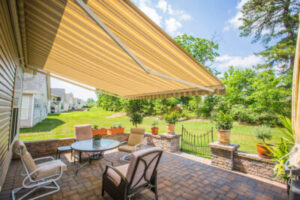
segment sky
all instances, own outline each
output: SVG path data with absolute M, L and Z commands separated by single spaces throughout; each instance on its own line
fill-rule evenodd
M 262 58 L 258 56 L 254 55 L 254 53 L 263 50 L 264 46 L 259 43 L 251 43 L 251 38 L 239 36 L 240 32 L 238 28 L 241 24 L 239 17 L 241 17 L 241 6 L 248 0 L 164 0 L 131 0 L 137 6 L 157 24 L 171 36 L 174 37 L 180 34 L 186 33 L 195 37 L 203 38 L 215 41 L 219 44 L 219 48 L 218 52 L 220 55 L 215 60 L 213 65 L 218 71 L 223 72 L 227 70 L 230 65 L 241 68 L 247 68 L 262 62 Z M 51 88 L 56 87 L 65 88 L 67 92 L 72 92 L 74 96 L 85 100 L 89 98 L 94 98 L 96 101 L 96 95 L 94 92 L 51 78 Z

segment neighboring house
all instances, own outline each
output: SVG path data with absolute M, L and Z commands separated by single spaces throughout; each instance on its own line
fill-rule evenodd
M 72 93 L 67 93 L 66 96 L 66 100 L 68 104 L 68 110 L 72 110 L 75 109 L 74 102 L 74 97 Z
M 64 111 L 68 111 L 69 109 L 69 105 L 67 101 L 66 96 L 65 89 L 59 88 L 51 88 L 51 94 L 52 98 L 51 107 L 51 111 L 54 110 L 55 110 L 55 113 L 59 113 Z M 58 106 L 58 108 L 55 107 Z M 54 107 L 55 109 L 52 108 Z
M 58 95 L 51 94 L 51 98 L 50 111 L 52 113 L 59 113 L 61 112 L 60 97 L 56 96 Z
M 78 98 L 74 98 L 74 107 L 75 109 L 79 109 L 83 108 L 86 104 L 87 103 L 83 100 Z
M 24 74 L 23 85 L 22 105 L 21 108 L 21 116 L 20 127 L 25 128 L 32 127 L 46 118 L 48 114 L 48 109 L 50 97 L 50 81 L 49 77 L 43 74 L 37 73 L 30 70 L 26 70 Z

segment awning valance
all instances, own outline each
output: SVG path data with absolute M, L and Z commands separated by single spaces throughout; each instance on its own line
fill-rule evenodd
M 62 0 L 18 0 L 25 63 L 29 66 L 37 67 L 54 74 L 124 97 L 135 99 L 193 95 L 217 93 L 224 93 L 224 85 L 212 74 L 185 51 L 181 47 L 128 0 L 87 0 L 83 2 L 91 11 L 122 43 L 143 65 L 146 69 L 141 68 L 136 61 L 113 40 L 80 5 L 81 0 L 68 1 Z

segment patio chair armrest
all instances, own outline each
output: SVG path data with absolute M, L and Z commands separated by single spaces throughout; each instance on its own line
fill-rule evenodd
M 300 168 L 297 168 L 293 169 L 287 165 L 289 165 L 289 160 L 287 160 L 284 166 L 285 168 L 285 173 L 288 174 L 292 174 L 298 176 L 300 176 Z
M 35 177 L 33 177 L 35 173 L 38 173 L 42 167 L 39 167 L 37 168 L 33 171 L 27 175 L 29 180 L 32 182 L 38 182 L 41 180 L 39 179 L 35 179 Z M 64 170 L 63 171 L 63 166 L 61 163 L 59 173 L 55 174 L 52 175 L 47 177 L 43 177 L 43 179 L 49 178 L 56 177 L 55 179 L 59 179 L 62 175 Z M 24 180 L 25 182 L 26 177 Z
M 140 149 L 142 145 L 142 143 L 140 143 L 134 146 L 135 150 L 133 151 L 137 151 L 139 147 Z
M 120 176 L 122 181 L 125 181 L 123 182 L 128 183 L 125 176 L 123 176 L 123 174 L 118 170 L 112 166 L 108 165 L 106 165 L 106 170 L 105 168 L 104 175 L 108 174 L 107 173 L 107 170 L 110 169 L 112 170 Z
M 120 143 L 119 146 L 127 144 L 127 141 L 124 141 Z
M 40 161 L 49 160 L 53 160 L 55 159 L 51 156 L 45 156 L 47 157 L 43 157 L 32 159 L 35 161 L 33 162 Z

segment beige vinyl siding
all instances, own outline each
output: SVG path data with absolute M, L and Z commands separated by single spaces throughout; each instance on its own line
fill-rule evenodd
M 0 3 L 0 19 L 1 23 L 0 32 L 0 186 L 2 186 L 5 179 L 12 155 L 10 143 L 11 116 L 11 115 L 14 92 L 14 86 L 16 70 L 19 62 L 18 59 L 18 54 L 12 26 L 10 13 L 9 11 L 8 0 L 2 0 Z

